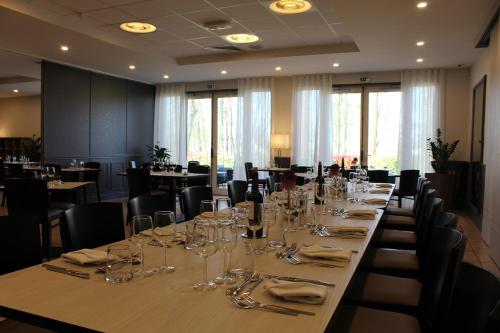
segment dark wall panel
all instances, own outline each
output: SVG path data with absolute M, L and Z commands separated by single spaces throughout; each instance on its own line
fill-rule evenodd
M 144 156 L 147 151 L 146 145 L 151 145 L 153 141 L 154 112 L 150 111 L 154 109 L 155 97 L 155 87 L 142 84 L 135 82 L 128 82 L 127 107 L 127 153 L 129 157 L 136 156 Z
M 91 157 L 113 157 L 124 156 L 126 152 L 126 144 L 127 86 L 127 82 L 124 80 L 108 76 L 93 73 L 91 76 L 91 108 L 90 117 L 91 121 L 90 126 L 90 152 Z
M 67 165 L 74 158 L 87 161 L 95 161 L 101 163 L 100 189 L 104 197 L 126 194 L 126 177 L 117 176 L 117 172 L 124 171 L 129 160 L 143 161 L 147 159 L 146 146 L 153 142 L 155 86 L 131 81 L 55 64 L 44 61 L 42 67 L 44 143 L 44 161 Z
M 89 154 L 90 92 L 90 72 L 47 62 L 43 62 L 42 68 L 43 76 L 42 84 L 43 94 L 43 127 L 44 153 L 45 159 L 54 159 L 68 157 L 73 158 L 83 159 L 87 158 Z

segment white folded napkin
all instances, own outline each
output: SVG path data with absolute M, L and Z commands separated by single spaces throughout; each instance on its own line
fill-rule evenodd
M 393 186 L 393 184 L 385 183 L 380 183 L 376 184 L 376 187 L 379 188 L 392 188 Z
M 287 301 L 311 304 L 322 304 L 326 298 L 327 288 L 326 286 L 317 285 L 303 282 L 294 282 L 271 279 L 264 284 L 264 289 L 274 296 L 282 298 Z
M 379 205 L 386 205 L 388 201 L 382 198 L 370 198 L 368 199 L 363 199 L 362 202 L 366 204 Z
M 330 226 L 332 227 L 327 227 L 328 232 L 332 235 L 337 237 L 344 238 L 365 238 L 369 229 L 369 228 L 362 226 Z
M 319 245 L 312 245 L 307 247 L 302 247 L 299 252 L 300 254 L 308 257 L 325 259 L 332 260 L 340 262 L 349 262 L 351 258 L 352 252 L 350 249 L 338 248 L 323 247 Z
M 73 263 L 82 265 L 91 264 L 95 264 L 104 263 L 108 260 L 108 256 L 107 252 L 99 250 L 89 249 L 81 249 L 81 250 L 69 252 L 62 255 L 63 260 Z
M 391 193 L 390 189 L 373 189 L 375 190 L 370 190 L 369 193 L 374 194 L 389 194 Z
M 374 220 L 376 216 L 377 212 L 375 209 L 352 209 L 354 210 L 349 210 L 344 213 L 344 217 L 347 218 L 357 219 L 366 220 Z

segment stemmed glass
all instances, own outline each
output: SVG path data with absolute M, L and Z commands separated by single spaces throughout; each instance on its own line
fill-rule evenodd
M 176 223 L 175 216 L 174 212 L 170 211 L 158 211 L 154 213 L 153 233 L 153 237 L 163 246 L 164 250 L 164 262 L 162 266 L 160 266 L 160 270 L 169 273 L 175 271 L 175 266 L 167 263 L 167 250 L 169 246 L 169 241 L 176 236 Z M 159 228 L 170 226 L 170 228 L 166 229 L 161 229 Z M 174 230 L 169 230 L 171 228 Z
M 47 174 L 50 181 L 52 182 L 55 176 L 55 168 L 53 167 L 47 167 Z
M 323 208 L 324 207 L 324 203 L 327 191 L 328 191 L 328 186 L 327 184 L 323 184 L 315 183 L 314 188 L 315 197 L 320 203 L 320 214 L 322 215 L 326 214 Z
M 235 278 L 230 272 L 231 254 L 237 244 L 238 235 L 237 231 L 237 227 L 233 220 L 227 218 L 226 220 L 218 222 L 218 238 L 219 250 L 222 250 L 224 259 L 223 260 L 223 273 L 215 278 L 215 283 L 220 284 L 226 283 L 227 284 L 231 284 L 236 282 Z
M 216 284 L 212 281 L 208 281 L 207 273 L 208 267 L 208 257 L 216 253 L 218 249 L 218 239 L 217 224 L 206 221 L 196 221 L 193 227 L 193 232 L 189 240 L 189 248 L 196 254 L 204 259 L 203 272 L 203 280 L 197 282 L 192 286 L 196 290 L 212 290 L 216 288 Z
M 141 261 L 141 268 L 133 273 L 139 275 L 150 276 L 155 272 L 152 270 L 148 270 L 145 268 L 144 251 L 144 245 L 149 242 L 151 238 L 143 232 L 150 229 L 151 233 L 153 228 L 151 216 L 143 215 L 139 215 L 137 216 L 133 216 L 132 219 L 131 232 L 132 234 L 130 239 L 135 245 L 139 247 L 140 251 Z
M 41 178 L 44 179 L 48 179 L 48 168 L 44 167 L 41 170 Z
M 261 208 L 262 208 L 260 205 L 254 208 L 259 210 L 256 215 L 258 217 L 255 219 L 251 217 L 250 216 L 247 220 L 247 228 L 252 231 L 252 235 L 251 239 L 249 236 L 252 252 L 261 253 L 261 251 L 257 245 L 258 238 L 256 237 L 257 231 L 263 228 L 263 220 L 261 212 Z

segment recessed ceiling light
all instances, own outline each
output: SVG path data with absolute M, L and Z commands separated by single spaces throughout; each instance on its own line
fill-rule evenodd
M 269 7 L 274 12 L 282 14 L 295 14 L 305 12 L 311 9 L 311 3 L 305 0 L 282 0 L 280 1 L 275 1 L 270 4 Z
M 425 60 L 422 58 L 418 58 L 417 57 L 416 62 L 421 63 Z
M 233 34 L 225 36 L 225 40 L 231 43 L 236 43 L 240 44 L 247 43 L 251 43 L 255 42 L 259 40 L 259 37 L 253 34 L 239 33 L 241 34 Z
M 131 70 L 135 70 L 136 66 L 135 68 L 135 65 L 131 64 L 130 66 L 129 64 L 129 69 Z
M 282 67 L 278 66 L 276 67 L 275 68 L 276 71 L 281 71 L 282 69 Z
M 415 44 L 418 46 L 424 46 L 425 45 L 425 41 L 419 41 Z
M 169 79 L 169 75 L 163 75 L 164 80 L 165 79 Z
M 422 2 L 417 3 L 417 8 L 418 8 L 422 9 L 427 7 L 428 5 L 428 3 L 424 1 Z
M 69 51 L 69 47 L 66 45 L 61 45 L 60 48 L 61 51 L 65 52 Z
M 341 65 L 338 63 L 333 63 L 332 67 L 333 66 L 334 67 L 338 67 Z
M 20 91 L 17 89 L 15 89 L 14 88 L 13 93 L 17 93 Z
M 153 25 L 148 23 L 140 22 L 125 22 L 120 25 L 120 28 L 125 31 L 133 33 L 150 33 L 156 31 L 156 27 Z
M 228 73 L 227 72 L 226 70 L 222 70 L 221 73 L 222 74 L 224 75 Z

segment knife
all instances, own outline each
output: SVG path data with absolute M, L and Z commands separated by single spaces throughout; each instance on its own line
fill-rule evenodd
M 81 278 L 88 279 L 90 278 L 90 274 L 88 273 L 69 269 L 62 267 L 49 264 L 43 264 L 42 267 L 44 267 L 48 270 L 56 272 L 73 276 Z
M 273 278 L 279 280 L 294 282 L 304 282 L 319 285 L 334 287 L 336 285 L 333 283 L 318 280 L 308 279 L 293 277 L 281 276 L 269 274 L 265 274 L 263 275 L 267 278 Z

